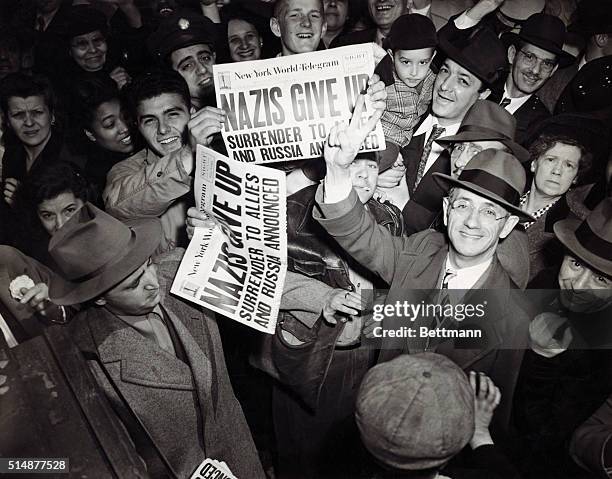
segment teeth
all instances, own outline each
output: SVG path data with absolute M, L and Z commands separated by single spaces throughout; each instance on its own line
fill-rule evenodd
M 130 144 L 131 142 L 131 136 L 128 136 L 123 139 L 119 141 L 122 143 L 125 144 Z
M 297 34 L 298 38 L 311 38 L 312 36 L 312 34 Z
M 388 5 L 380 5 L 375 8 L 379 11 L 388 10 L 392 8 L 392 6 Z
M 172 142 L 177 140 L 179 138 L 177 137 L 171 137 L 171 138 L 160 140 L 159 139 L 159 143 L 164 144 L 168 144 Z

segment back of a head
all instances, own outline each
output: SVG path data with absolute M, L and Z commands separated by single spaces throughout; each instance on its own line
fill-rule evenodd
M 424 353 L 400 356 L 388 362 L 376 366 L 369 371 L 362 382 L 356 404 L 356 421 L 364 444 L 371 454 L 386 467 L 414 475 L 418 470 L 423 474 L 429 474 L 443 466 L 469 442 L 474 432 L 474 402 L 472 389 L 464 372 L 448 358 L 434 353 Z

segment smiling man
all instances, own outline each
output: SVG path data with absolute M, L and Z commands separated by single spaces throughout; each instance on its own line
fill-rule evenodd
M 195 146 L 199 143 L 209 147 L 212 138 L 220 132 L 225 116 L 224 111 L 214 107 L 206 107 L 190 115 L 190 92 L 182 76 L 171 70 L 147 72 L 135 79 L 128 89 L 129 109 L 146 144 L 146 148 L 115 165 L 108 174 L 103 197 L 107 212 L 122 220 L 132 220 L 147 217 L 159 217 L 162 223 L 162 240 L 159 246 L 161 252 L 186 244 L 184 229 L 187 205 L 187 200 L 183 197 L 191 191 L 191 185 Z
M 326 31 L 327 27 L 325 20 L 323 4 L 322 0 L 279 0 L 275 3 L 273 16 L 270 20 L 270 27 L 274 35 L 281 39 L 282 56 L 311 52 L 318 49 L 322 38 Z

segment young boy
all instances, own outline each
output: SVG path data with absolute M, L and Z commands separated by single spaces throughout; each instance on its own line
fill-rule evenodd
M 431 102 L 435 75 L 430 67 L 438 42 L 434 24 L 429 18 L 418 14 L 408 14 L 399 17 L 393 24 L 384 44 L 389 54 L 378 65 L 376 71 L 387 86 L 387 106 L 381 119 L 386 141 L 401 148 L 407 145 L 411 140 L 414 128 L 420 119 L 427 111 Z

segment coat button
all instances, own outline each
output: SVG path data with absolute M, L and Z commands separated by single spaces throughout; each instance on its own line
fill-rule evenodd
M 161 172 L 163 171 L 159 171 L 157 174 L 157 177 L 161 177 L 163 173 Z

